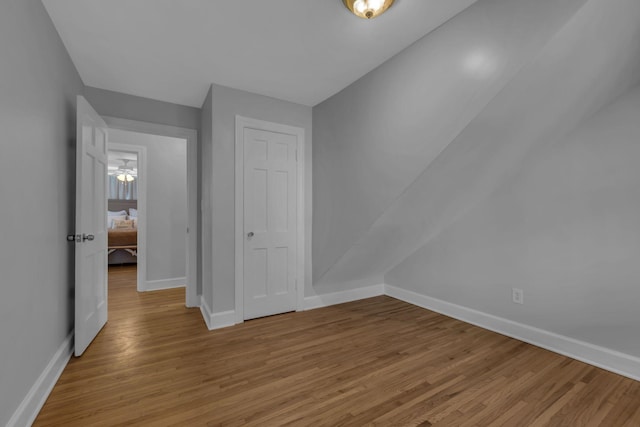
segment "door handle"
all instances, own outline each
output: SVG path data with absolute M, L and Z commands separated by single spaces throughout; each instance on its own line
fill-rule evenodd
M 252 238 L 254 236 L 254 232 L 249 232 L 247 235 L 248 238 Z
M 82 240 L 83 242 L 88 240 L 89 241 L 93 241 L 95 238 L 95 236 L 91 234 L 85 235 L 87 234 L 83 234 L 82 236 Z

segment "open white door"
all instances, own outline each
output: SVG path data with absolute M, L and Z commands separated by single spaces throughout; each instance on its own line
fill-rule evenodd
M 78 96 L 77 101 L 76 202 L 75 299 L 75 355 L 80 357 L 107 321 L 107 240 L 106 217 L 107 213 L 106 202 L 108 158 L 107 151 L 107 126 L 103 120 L 82 96 Z

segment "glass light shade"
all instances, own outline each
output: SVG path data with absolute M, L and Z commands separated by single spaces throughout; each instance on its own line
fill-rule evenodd
M 346 7 L 357 16 L 366 19 L 371 19 L 376 17 L 383 13 L 393 4 L 395 0 L 343 0 Z
M 134 180 L 135 178 L 131 175 L 127 173 L 123 173 L 116 176 L 117 179 L 122 182 L 130 182 Z

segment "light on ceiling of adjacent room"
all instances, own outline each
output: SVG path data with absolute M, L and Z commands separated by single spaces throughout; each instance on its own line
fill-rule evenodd
M 119 159 L 122 163 L 122 165 L 108 174 L 114 175 L 118 181 L 125 182 L 130 182 L 134 181 L 137 175 L 137 172 L 135 168 L 129 168 L 128 163 L 132 160 L 128 159 Z
M 393 4 L 395 0 L 343 0 L 346 7 L 357 16 L 366 19 L 371 19 L 376 17 L 383 13 Z
M 126 173 L 122 173 L 116 176 L 117 179 L 122 182 L 129 182 L 134 181 L 135 178 L 130 174 Z

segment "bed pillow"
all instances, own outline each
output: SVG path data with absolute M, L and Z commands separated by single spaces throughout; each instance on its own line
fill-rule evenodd
M 107 221 L 107 228 L 112 229 L 110 228 L 114 228 L 114 221 L 117 220 L 127 220 L 127 216 L 125 215 L 120 215 L 116 216 L 108 216 Z
M 127 213 L 126 210 L 123 210 L 119 211 L 108 211 L 108 216 L 120 216 L 125 215 L 126 217 Z
M 133 229 L 133 220 L 129 220 L 125 219 L 121 220 L 115 220 L 114 218 L 113 223 L 113 229 Z
M 136 208 L 129 208 L 129 217 L 132 218 L 137 218 L 137 212 L 138 212 Z

